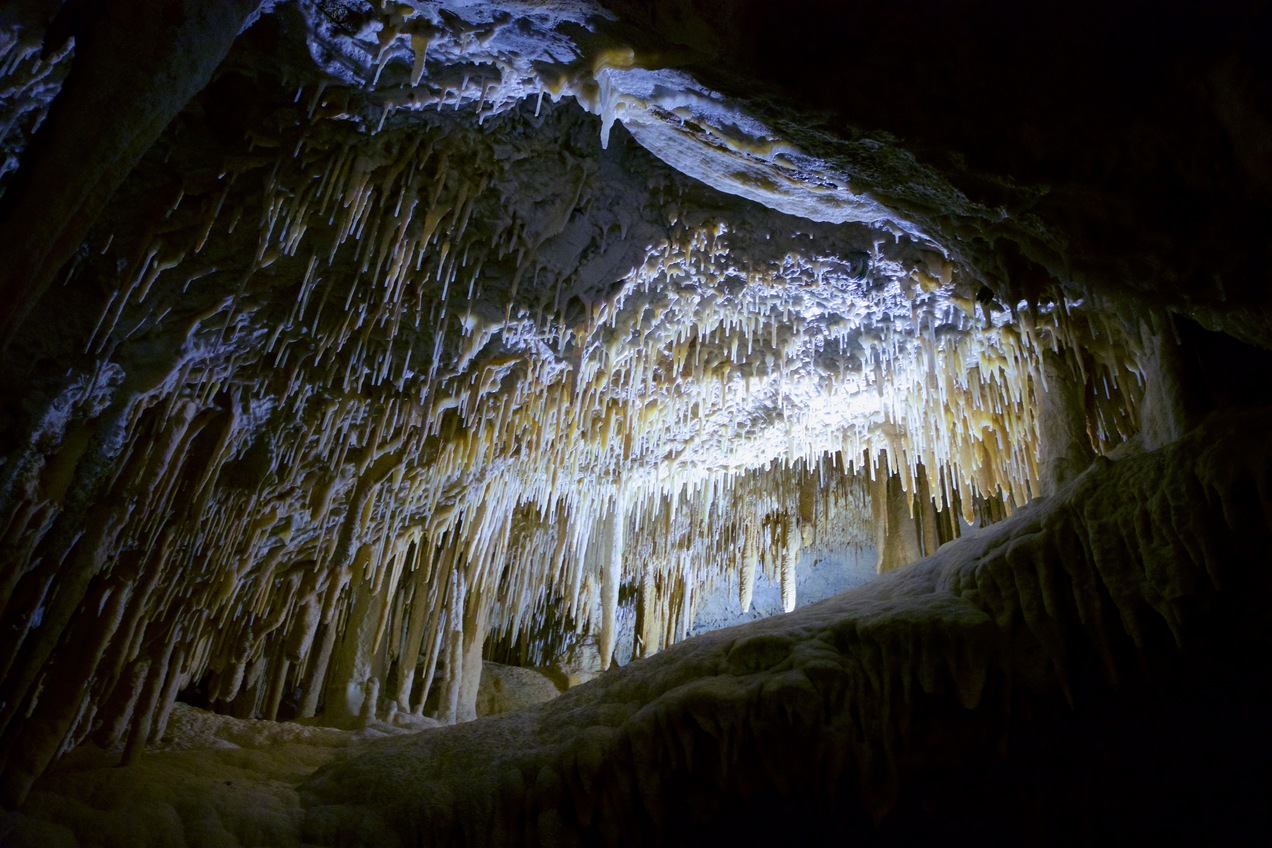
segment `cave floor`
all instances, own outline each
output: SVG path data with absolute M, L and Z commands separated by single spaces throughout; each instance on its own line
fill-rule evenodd
M 37 783 L 21 811 L 0 813 L 0 845 L 50 848 L 61 846 L 272 846 L 301 844 L 302 807 L 298 787 L 318 768 L 348 755 L 368 740 L 418 731 L 436 724 L 428 719 L 416 719 L 414 726 L 403 727 L 377 722 L 357 731 L 282 722 L 236 719 L 177 703 L 162 744 L 146 751 L 132 764 L 121 766 L 121 753 L 87 745 L 75 749 Z

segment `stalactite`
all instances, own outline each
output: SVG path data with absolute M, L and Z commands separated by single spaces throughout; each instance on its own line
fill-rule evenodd
M 789 521 L 784 525 L 785 549 L 781 555 L 780 575 L 781 581 L 781 595 L 783 610 L 788 613 L 794 610 L 796 602 L 796 572 L 800 554 L 801 540 L 797 528 L 793 527 Z
M 301 690 L 296 712 L 351 722 L 395 711 L 421 713 L 440 684 L 441 715 L 465 716 L 482 635 L 532 635 L 547 599 L 560 598 L 569 623 L 597 636 L 604 665 L 615 656 L 621 588 L 640 583 L 640 651 L 646 656 L 684 637 L 702 594 L 736 579 L 738 604 L 749 610 L 761 564 L 792 610 L 800 550 L 823 544 L 867 544 L 871 477 L 903 494 L 906 517 L 929 553 L 981 504 L 1019 504 L 1040 491 L 1038 394 L 1044 353 L 1063 334 L 1069 349 L 1088 336 L 1080 310 L 1035 309 L 1028 333 L 958 308 L 961 271 L 911 240 L 877 253 L 872 280 L 860 279 L 789 232 L 761 249 L 759 237 L 707 214 L 668 209 L 642 259 L 599 285 L 559 258 L 576 210 L 591 209 L 606 189 L 591 164 L 551 151 L 570 176 L 543 194 L 533 215 L 508 193 L 519 165 L 445 124 L 359 136 L 314 112 L 311 126 L 268 167 L 235 166 L 203 193 L 186 188 L 162 215 L 180 222 L 137 239 L 105 296 L 87 350 L 126 361 L 134 329 L 184 302 L 202 258 L 250 243 L 248 264 L 223 272 L 227 297 L 209 302 L 165 362 L 127 372 L 70 413 L 49 457 L 32 448 L 25 473 L 33 496 L 1 515 L 0 534 L 18 559 L 0 574 L 6 619 L 27 623 L 4 652 L 4 723 L 36 706 L 37 675 L 95 576 L 124 573 L 120 551 L 142 551 L 130 607 L 106 641 L 100 696 L 119 716 L 97 715 L 134 753 L 157 733 L 183 684 L 211 680 L 216 703 L 277 716 L 287 687 Z M 1079 391 L 1094 387 L 1095 446 L 1103 448 L 1132 432 L 1139 342 L 1115 327 L 1102 329 L 1105 346 L 1086 353 Z M 168 614 L 191 632 L 165 661 L 140 647 Z M 587 236 L 599 255 L 628 237 L 629 218 L 621 210 Z M 414 85 L 427 81 L 426 36 L 412 35 Z M 623 106 L 602 90 L 597 104 L 612 120 Z M 261 306 L 289 279 L 286 309 Z M 379 70 L 396 57 L 392 40 L 381 47 Z M 313 108 L 341 93 L 324 87 L 313 94 Z M 103 490 L 115 499 L 93 511 L 91 497 Z M 66 737 L 83 736 L 76 710 Z M 476 98 L 495 97 L 483 81 Z

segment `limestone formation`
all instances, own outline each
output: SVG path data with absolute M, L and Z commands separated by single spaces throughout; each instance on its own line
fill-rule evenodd
M 1045 743 L 1053 732 L 1093 758 L 1142 701 L 1166 704 L 1146 727 L 1194 732 L 1195 685 L 1256 706 L 1270 703 L 1254 670 L 1270 523 L 1266 439 L 1272 340 L 1268 67 L 1260 49 L 1272 12 L 1237 0 L 1197 17 L 1170 6 L 978 2 L 954 15 L 915 3 L 718 4 L 704 0 L 138 2 L 21 0 L 0 11 L 0 754 L 0 841 L 81 841 L 99 829 L 106 843 L 446 844 L 761 841 L 789 814 L 812 840 L 821 821 L 837 835 L 888 842 L 902 824 L 937 828 L 916 838 L 1036 840 L 1076 807 L 1041 775 L 1081 776 L 1082 764 Z M 145 799 L 166 748 L 190 769 L 225 770 L 229 739 L 301 746 L 307 771 L 262 759 L 243 796 L 206 795 L 222 811 L 273 792 L 249 824 L 221 812 L 212 834 L 192 777 L 153 830 L 98 826 L 81 796 L 111 797 L 110 815 L 144 821 L 97 773 L 109 754 Z M 808 608 L 807 571 L 866 557 L 883 577 L 872 586 Z M 1067 831 L 1080 841 L 1150 819 L 1150 793 L 1133 793 L 1126 817 L 1098 810 Z M 1233 812 L 1272 783 L 1245 772 L 1187 822 Z M 687 640 L 726 605 L 739 617 L 781 608 L 775 620 Z M 997 831 L 973 791 L 1025 808 Z M 569 690 L 562 698 L 492 721 L 473 719 Z M 751 832 L 740 819 L 762 798 L 772 803 Z M 506 696 L 518 674 L 531 695 Z

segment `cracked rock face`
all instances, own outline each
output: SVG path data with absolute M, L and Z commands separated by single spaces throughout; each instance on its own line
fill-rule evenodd
M 902 4 L 864 4 L 854 19 L 810 1 L 787 13 L 706 3 L 241 2 L 217 5 L 115 1 L 90 10 L 29 2 L 0 18 L 2 360 L 0 372 L 0 738 L 5 803 L 18 804 L 62 753 L 90 741 L 137 763 L 164 740 L 178 698 L 242 719 L 303 719 L 343 728 L 409 728 L 476 717 L 484 656 L 553 670 L 562 681 L 669 648 L 689 634 L 700 607 L 750 609 L 758 579 L 795 609 L 800 564 L 874 545 L 882 572 L 937 555 L 885 584 L 797 620 L 844 635 L 821 665 L 817 635 L 795 620 L 747 639 L 768 645 L 752 668 L 720 678 L 715 636 L 519 717 L 393 745 L 410 767 L 367 756 L 313 781 L 303 838 L 340 844 L 360 816 L 383 838 L 601 839 L 632 817 L 699 832 L 775 784 L 791 809 L 822 817 L 843 800 L 835 827 L 860 836 L 929 794 L 939 746 L 968 729 L 1003 740 L 1042 738 L 1062 703 L 1147 697 L 1159 680 L 1193 680 L 1213 617 L 1248 577 L 1229 560 L 1265 549 L 1266 517 L 1244 512 L 1266 469 L 1201 485 L 1258 437 L 1266 388 L 1238 383 L 1223 362 L 1268 365 L 1267 239 L 1250 237 L 1268 209 L 1266 71 L 1249 57 L 1267 13 L 1232 2 L 1196 30 L 1172 9 L 1137 30 L 1133 16 L 1012 12 L 988 2 L 940 25 Z M 450 745 L 499 745 L 511 732 L 526 744 L 421 802 L 349 795 L 364 811 L 330 811 L 358 770 L 427 775 Z M 680 799 L 663 768 L 705 769 L 693 746 L 707 745 L 720 798 Z M 785 761 L 769 750 L 805 751 L 822 729 L 837 741 L 797 788 Z M 905 67 L 875 34 L 910 35 Z M 1215 553 L 1239 519 L 1249 547 Z M 1118 695 L 1129 663 L 1149 688 Z M 1035 697 L 1044 719 L 1011 730 Z M 1009 525 L 943 545 L 1025 508 Z M 1026 45 L 1071 57 L 1053 68 Z M 980 754 L 954 754 L 1001 778 Z M 929 749 L 913 734 L 930 717 Z M 1099 455 L 1118 464 L 1083 473 Z

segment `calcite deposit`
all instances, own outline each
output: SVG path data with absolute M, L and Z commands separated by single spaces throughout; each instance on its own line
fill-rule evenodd
M 1038 840 L 1052 827 L 1083 841 L 1148 826 L 1160 787 L 1151 767 L 1108 771 L 1141 788 L 1074 819 L 1086 796 L 1057 790 L 1149 703 L 1148 732 L 1193 732 L 1223 748 L 1213 764 L 1189 748 L 1178 785 L 1197 786 L 1227 756 L 1247 771 L 1162 820 L 1186 829 L 1269 787 L 1250 759 L 1191 719 L 1208 708 L 1234 722 L 1267 700 L 1256 670 L 1268 528 L 1266 443 L 1272 315 L 1267 296 L 1271 78 L 1256 35 L 1272 30 L 1266 8 L 1232 0 L 1197 18 L 1173 6 L 975 2 L 955 15 L 916 3 L 774 4 L 304 0 L 20 2 L 0 14 L 0 798 L 9 810 L 0 838 L 159 844 L 442 844 L 754 841 L 784 832 L 893 839 L 898 833 Z M 256 722 L 244 795 L 187 803 L 197 777 L 142 812 L 118 792 L 97 808 L 103 764 L 122 761 L 140 788 L 171 768 L 221 770 L 227 721 Z M 865 556 L 885 579 L 805 610 L 800 585 L 858 582 L 842 566 Z M 686 641 L 690 632 L 761 608 L 790 614 Z M 160 816 L 162 828 L 97 827 L 90 807 L 111 818 Z M 239 821 L 232 810 L 264 792 L 270 813 Z M 494 719 L 472 720 L 569 689 L 562 698 Z M 295 768 L 272 739 L 307 746 Z M 1132 761 L 1151 745 L 1133 742 L 1107 755 Z M 975 786 L 1013 811 L 997 822 Z

